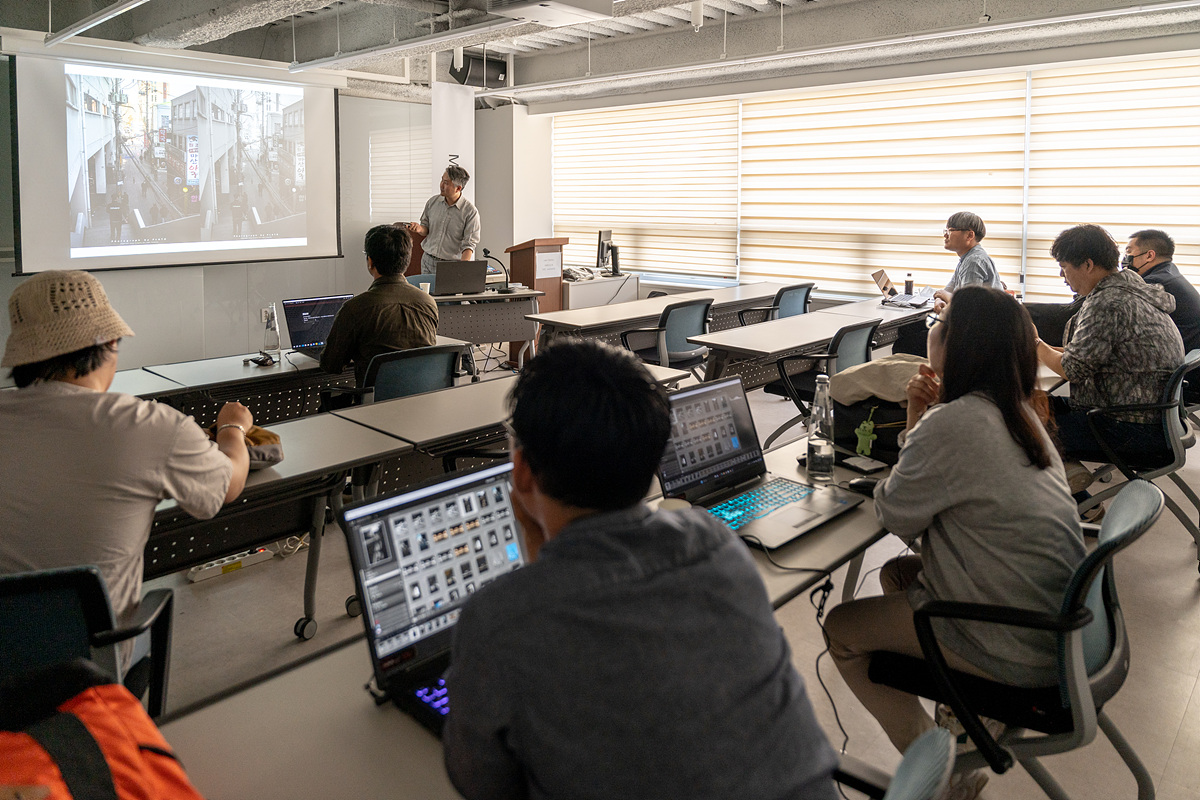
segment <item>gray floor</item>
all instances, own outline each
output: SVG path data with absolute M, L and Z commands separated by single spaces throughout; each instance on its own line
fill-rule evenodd
M 1143 758 L 1155 780 L 1160 800 L 1178 800 L 1200 796 L 1200 613 L 1200 591 L 1196 550 L 1187 532 L 1168 511 L 1150 532 L 1117 558 L 1116 573 L 1132 641 L 1132 668 L 1127 684 L 1106 709 Z M 342 604 L 352 588 L 345 543 L 337 527 L 329 526 L 322 555 L 317 637 L 303 643 L 292 634 L 292 625 L 300 615 L 306 551 L 285 559 L 276 559 L 194 585 L 178 576 L 155 582 L 175 587 L 177 600 L 170 707 L 176 710 L 361 633 L 361 620 L 347 618 Z M 1079 752 L 1048 758 L 1043 762 L 1074 798 L 1098 800 L 1135 797 L 1134 781 L 1102 735 Z M 790 641 L 820 721 L 836 747 L 842 742 L 830 703 L 818 684 L 814 665 L 824 645 L 813 607 L 801 596 L 776 614 Z M 826 657 L 821 660 L 821 671 L 849 737 L 848 752 L 889 769 L 900 759 L 871 717 L 857 704 Z M 1024 770 L 1016 767 L 1004 776 L 993 776 L 982 796 L 992 800 L 1043 797 Z M 749 396 L 761 439 L 792 414 L 789 403 L 755 392 Z M 889 537 L 868 551 L 866 571 L 903 551 L 900 541 Z M 1200 455 L 1182 473 L 1191 486 L 1200 485 Z M 879 592 L 875 573 L 867 573 L 859 594 Z M 833 576 L 838 588 L 830 604 L 840 595 L 840 573 Z M 1177 491 L 1166 489 L 1186 504 Z

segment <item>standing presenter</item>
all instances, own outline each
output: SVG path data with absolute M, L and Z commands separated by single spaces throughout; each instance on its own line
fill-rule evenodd
M 430 198 L 426 203 L 419 222 L 399 223 L 411 232 L 425 237 L 422 246 L 421 273 L 436 275 L 436 261 L 461 260 L 473 260 L 474 252 L 480 240 L 480 222 L 478 210 L 462 193 L 470 178 L 469 173 L 458 165 L 449 165 L 443 174 L 439 185 L 440 193 Z

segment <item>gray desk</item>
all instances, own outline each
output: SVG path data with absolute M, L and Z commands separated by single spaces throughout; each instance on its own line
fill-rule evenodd
M 449 800 L 460 797 L 445 775 L 441 742 L 389 703 L 378 708 L 362 686 L 372 674 L 366 643 L 360 638 L 233 696 L 164 725 L 162 729 L 199 792 L 211 800 L 296 800 L 300 798 L 388 798 L 392 800 Z
M 669 390 L 677 387 L 680 382 L 692 376 L 689 371 L 675 368 L 666 367 L 650 364 L 643 364 L 643 366 L 651 375 L 654 380 L 662 385 Z
M 821 312 L 845 316 L 850 316 L 860 320 L 883 318 L 883 327 L 893 327 L 922 318 L 932 311 L 932 304 L 924 308 L 918 309 L 909 309 L 885 305 L 878 299 L 869 299 L 828 307 Z
M 177 391 L 183 388 L 180 384 L 167 378 L 157 375 L 144 369 L 129 369 L 117 371 L 109 391 L 144 397 L 152 397 L 162 394 Z
M 600 339 L 621 347 L 620 332 L 656 324 L 663 309 L 672 304 L 692 299 L 713 298 L 711 330 L 722 330 L 738 326 L 737 311 L 760 305 L 771 300 L 783 284 L 762 282 L 742 285 L 728 288 L 690 292 L 603 306 L 530 315 L 529 319 L 541 324 L 540 344 L 545 344 L 560 336 L 575 336 Z
M 163 725 L 163 733 L 181 759 L 198 790 L 212 800 L 289 800 L 300 797 L 366 798 L 385 797 L 400 800 L 434 800 L 459 797 L 445 776 L 441 743 L 390 703 L 377 707 L 362 687 L 372 673 L 365 641 L 358 639 L 214 704 Z M 862 507 L 774 552 L 775 559 L 785 564 L 831 571 L 847 561 L 860 561 L 865 548 L 886 535 L 876 521 L 869 500 Z M 753 551 L 772 603 L 777 608 L 822 581 L 822 574 L 784 571 L 770 564 L 761 552 Z M 768 466 L 780 475 L 798 476 L 794 456 L 801 445 L 791 444 L 767 455 Z M 846 585 L 853 589 L 857 573 L 847 576 Z
M 524 354 L 532 348 L 538 325 L 526 318 L 538 312 L 538 297 L 545 295 L 542 291 L 526 289 L 510 293 L 486 292 L 477 294 L 435 297 L 439 314 L 438 333 L 477 344 L 517 341 L 525 342 L 518 357 L 518 362 L 523 364 Z
M 336 386 L 354 386 L 353 372 L 349 370 L 338 376 L 322 372 L 317 360 L 305 355 L 285 350 L 284 356 L 272 366 L 264 367 L 244 362 L 254 354 L 241 355 L 149 366 L 143 370 L 178 384 L 175 388 L 157 393 L 153 397 L 195 417 L 201 425 L 212 425 L 222 404 L 229 401 L 239 401 L 251 408 L 256 424 L 264 426 L 317 413 L 320 390 Z M 435 344 L 468 346 L 469 342 L 439 335 Z
M 705 345 L 711 350 L 706 366 L 706 379 L 711 380 L 735 373 L 741 374 L 747 389 L 763 385 L 777 378 L 774 362 L 785 355 L 824 351 L 830 340 L 841 328 L 854 322 L 845 317 L 822 312 L 812 312 L 803 314 L 689 338 L 689 342 Z
M 144 554 L 144 572 L 146 579 L 173 573 L 291 536 L 310 535 L 304 594 L 304 614 L 293 629 L 310 639 L 315 633 L 315 590 L 327 504 L 339 505 L 347 471 L 402 456 L 413 449 L 410 443 L 324 413 L 268 427 L 281 437 L 286 459 L 276 467 L 252 472 L 241 496 L 210 520 L 196 520 L 169 501 L 160 504 Z

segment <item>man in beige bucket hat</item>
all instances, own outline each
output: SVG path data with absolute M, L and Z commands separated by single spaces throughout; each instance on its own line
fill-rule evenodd
M 84 271 L 51 271 L 32 276 L 15 289 L 8 303 L 11 329 L 0 367 L 11 368 L 17 391 L 0 391 L 0 563 L 0 574 L 86 564 L 96 565 L 104 576 L 115 614 L 123 616 L 139 604 L 144 554 L 158 500 L 169 496 L 194 517 L 209 518 L 241 493 L 249 465 L 242 432 L 252 424 L 252 414 L 240 403 L 227 403 L 218 414 L 218 441 L 214 444 L 193 420 L 168 406 L 108 391 L 115 374 L 119 341 L 133 332 L 111 306 L 99 281 Z

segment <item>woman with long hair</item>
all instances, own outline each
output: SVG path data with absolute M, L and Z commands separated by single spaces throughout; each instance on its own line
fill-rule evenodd
M 922 656 L 913 623 L 912 603 L 926 599 L 995 604 L 1055 613 L 1071 574 L 1085 554 L 1076 506 L 1071 497 L 1060 457 L 1042 421 L 1045 405 L 1035 401 L 1037 359 L 1033 329 L 1025 308 L 1003 291 L 973 285 L 955 292 L 951 305 L 929 319 L 928 345 L 930 364 L 909 382 L 907 435 L 896 467 L 875 489 L 875 510 L 883 526 L 907 543 L 921 538 L 921 554 L 890 560 L 879 573 L 884 594 L 838 605 L 825 623 L 831 654 L 844 679 L 902 753 L 915 738 L 935 724 L 915 696 L 870 681 L 867 674 L 871 652 L 879 650 Z M 1055 634 L 971 621 L 942 620 L 934 625 L 950 667 L 1013 685 L 1045 686 L 1057 681 Z M 977 773 L 956 776 L 957 797 L 976 797 L 987 777 Z

